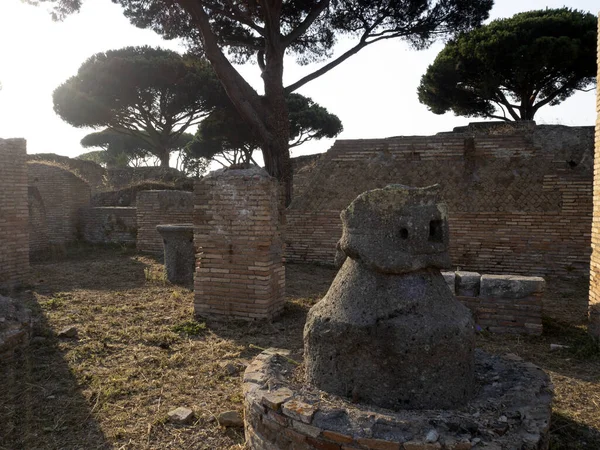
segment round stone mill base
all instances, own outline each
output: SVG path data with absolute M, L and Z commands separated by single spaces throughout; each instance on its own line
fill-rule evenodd
M 255 450 L 347 450 L 351 449 L 390 450 L 548 450 L 548 434 L 551 414 L 552 386 L 546 374 L 539 368 L 515 355 L 495 356 L 475 350 L 475 394 L 469 403 L 454 410 L 410 410 L 394 411 L 362 404 L 327 393 L 305 384 L 303 367 L 295 356 L 284 350 L 268 349 L 259 355 L 248 367 L 244 375 L 245 415 L 245 431 L 248 448 Z

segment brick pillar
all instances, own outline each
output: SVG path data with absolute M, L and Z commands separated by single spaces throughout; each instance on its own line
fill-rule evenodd
M 596 124 L 596 147 L 594 164 L 593 203 L 592 242 L 592 252 L 590 268 L 589 317 L 590 321 L 589 326 L 589 330 L 595 337 L 600 337 L 600 88 L 597 88 L 597 96 L 596 96 L 598 116 Z M 599 76 L 600 74 L 600 40 L 598 40 L 598 50 Z
M 10 289 L 25 282 L 29 272 L 28 197 L 28 178 L 26 160 L 26 142 L 22 139 L 0 139 L 0 289 Z
M 245 170 L 221 170 L 213 172 L 196 183 L 194 194 L 194 244 L 197 250 L 195 281 L 195 314 L 202 316 L 223 316 L 242 319 L 271 319 L 281 312 L 284 303 L 285 275 L 282 257 L 282 242 L 279 215 L 281 197 L 278 183 L 262 169 L 254 168 Z

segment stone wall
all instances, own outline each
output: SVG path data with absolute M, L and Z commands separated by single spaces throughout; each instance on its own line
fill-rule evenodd
M 89 207 L 80 209 L 80 220 L 81 236 L 84 241 L 95 244 L 113 244 L 136 245 L 137 233 L 137 209 L 134 207 Z
M 137 249 L 142 252 L 157 253 L 163 253 L 163 242 L 162 238 L 155 228 L 160 224 L 172 224 L 193 223 L 193 194 L 190 192 L 167 190 L 151 190 L 139 192 L 137 196 L 137 224 L 138 228 L 137 241 Z
M 27 192 L 26 142 L 22 139 L 0 139 L 0 289 L 10 289 L 25 282 L 29 272 L 29 252 Z
M 596 151 L 594 161 L 593 203 L 592 242 L 592 247 L 593 251 L 591 256 L 590 279 L 589 301 L 590 305 L 589 312 L 590 325 L 589 326 L 590 332 L 595 336 L 600 337 L 600 88 L 597 88 L 596 103 L 598 115 L 597 118 L 595 139 Z M 598 52 L 599 80 L 600 78 L 600 38 L 598 41 Z M 600 28 L 600 19 L 599 21 L 599 30 Z
M 437 183 L 442 185 L 442 194 L 449 207 L 450 249 L 453 265 L 464 270 L 580 279 L 588 277 L 592 204 L 593 127 L 537 126 L 532 123 L 519 124 L 477 124 L 433 136 L 420 136 L 365 140 L 339 140 L 317 163 L 303 194 L 295 197 L 287 212 L 286 243 L 286 261 L 291 262 L 310 262 L 331 264 L 335 254 L 335 246 L 341 235 L 340 211 L 362 192 L 395 183 L 416 186 L 425 186 Z M 588 308 L 583 300 L 574 307 L 580 314 Z M 564 303 L 548 307 L 564 310 Z
M 32 237 L 31 256 L 36 257 L 48 249 L 62 249 L 66 245 L 77 240 L 79 236 L 79 209 L 89 206 L 91 194 L 89 184 L 72 172 L 54 163 L 38 162 L 31 161 L 27 164 L 29 188 L 29 208 L 32 219 L 29 228 Z
M 194 193 L 194 244 L 196 248 L 195 301 L 195 313 L 200 316 L 223 316 L 242 319 L 271 319 L 282 311 L 284 302 L 285 275 L 282 257 L 282 245 L 279 212 L 282 208 L 278 184 L 262 169 L 255 168 L 246 170 L 221 170 L 214 172 L 196 183 Z
M 541 335 L 543 330 L 542 323 L 542 304 L 545 282 L 542 277 L 530 277 L 510 275 L 483 275 L 473 272 L 462 272 L 442 272 L 450 288 L 460 301 L 472 311 L 474 320 L 481 330 L 485 330 L 492 333 Z

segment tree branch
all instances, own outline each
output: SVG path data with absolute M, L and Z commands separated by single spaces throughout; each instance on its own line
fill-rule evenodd
M 323 11 L 323 10 L 329 6 L 330 0 L 321 0 L 307 15 L 301 23 L 294 29 L 283 38 L 282 43 L 286 48 L 294 41 L 304 34 L 310 27 Z
M 286 94 L 293 92 L 307 83 L 326 73 L 340 64 L 355 54 L 359 52 L 362 48 L 366 47 L 369 43 L 362 39 L 361 39 L 358 44 L 347 51 L 334 60 L 317 70 L 286 87 L 285 90 Z
M 196 0 L 177 0 L 181 7 L 188 12 L 202 34 L 205 54 L 216 72 L 227 94 L 238 111 L 245 119 L 261 136 L 263 140 L 267 141 L 272 137 L 262 119 L 265 113 L 260 97 L 257 93 L 230 63 L 220 49 L 217 39 L 211 28 L 208 16 L 201 5 Z

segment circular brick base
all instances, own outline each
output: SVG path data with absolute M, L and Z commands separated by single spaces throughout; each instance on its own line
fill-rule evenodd
M 387 450 L 467 450 L 471 449 L 492 450 L 546 450 L 548 446 L 548 433 L 551 412 L 552 386 L 546 374 L 535 365 L 525 362 L 515 355 L 493 356 L 477 350 L 475 358 L 477 393 L 471 402 L 457 410 L 414 410 L 394 411 L 354 403 L 306 385 L 299 381 L 303 375 L 285 350 L 269 349 L 258 356 L 247 369 L 244 376 L 245 414 L 245 430 L 248 447 L 254 450 L 344 450 L 354 449 Z

